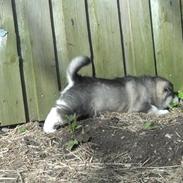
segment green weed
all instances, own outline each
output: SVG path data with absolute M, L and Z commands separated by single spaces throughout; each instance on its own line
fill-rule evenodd
M 157 125 L 153 122 L 148 121 L 144 122 L 144 127 L 143 125 L 144 129 L 149 130 L 157 128 Z
M 183 100 L 183 91 L 179 90 L 177 96 L 178 98 Z
M 77 115 L 75 114 L 72 115 L 68 115 L 65 117 L 68 122 L 69 122 L 69 127 L 68 125 L 69 131 L 71 134 L 71 139 L 65 144 L 67 149 L 70 150 L 72 150 L 79 145 L 79 141 L 73 136 L 75 136 L 74 133 L 75 133 L 77 129 L 81 128 L 81 125 L 78 125 L 77 122 Z
M 81 125 L 78 125 L 77 122 L 77 115 L 75 114 L 71 115 L 68 115 L 67 114 L 66 119 L 69 123 L 69 130 L 72 134 L 73 133 L 78 129 L 81 128 Z
M 25 127 L 19 127 L 18 129 L 18 133 L 25 133 L 28 129 Z
M 67 149 L 71 151 L 72 150 L 79 145 L 79 141 L 75 139 L 70 139 L 65 145 Z

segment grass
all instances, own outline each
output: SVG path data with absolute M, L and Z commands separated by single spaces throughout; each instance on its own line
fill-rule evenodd
M 183 91 L 179 90 L 177 96 L 179 99 L 183 100 Z
M 145 121 L 144 124 L 144 129 L 149 130 L 154 129 L 158 127 L 154 122 L 150 121 Z
M 71 151 L 72 150 L 73 150 L 79 145 L 79 141 L 75 138 L 74 134 L 76 131 L 77 130 L 82 127 L 80 126 L 82 125 L 78 125 L 77 122 L 77 115 L 75 114 L 71 115 L 67 115 L 66 118 L 66 119 L 69 123 L 69 126 L 68 126 L 71 138 L 69 139 L 71 140 L 67 140 L 69 141 L 65 144 L 67 149 Z

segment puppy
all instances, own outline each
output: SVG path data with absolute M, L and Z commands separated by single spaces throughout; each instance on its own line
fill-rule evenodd
M 89 77 L 84 77 L 79 75 L 78 72 L 83 66 L 90 64 L 90 59 L 84 56 L 80 56 L 73 59 L 68 67 L 67 71 L 67 75 L 68 85 L 61 94 L 60 98 L 56 101 L 56 105 L 52 108 L 47 117 L 45 121 L 43 129 L 47 133 L 51 133 L 56 131 L 56 127 L 67 123 L 66 118 L 67 115 L 75 114 L 78 116 L 85 116 L 87 115 L 92 116 L 104 111 L 127 112 L 137 112 L 154 113 L 159 115 L 169 113 L 166 109 L 169 105 L 174 97 L 173 86 L 169 81 L 161 77 L 149 76 L 142 76 L 138 77 L 130 76 L 123 77 L 110 80 L 111 79 L 105 79 Z

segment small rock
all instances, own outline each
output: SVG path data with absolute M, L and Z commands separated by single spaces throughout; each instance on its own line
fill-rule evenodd
M 2 130 L 1 131 L 5 133 L 9 132 L 10 129 L 6 127 L 4 127 L 0 129 Z
M 167 134 L 164 136 L 170 139 L 172 138 L 173 134 Z

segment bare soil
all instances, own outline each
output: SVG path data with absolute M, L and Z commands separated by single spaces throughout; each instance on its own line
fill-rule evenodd
M 38 183 L 57 183 L 62 182 L 85 183 L 104 183 L 102 182 L 123 183 L 179 183 L 183 183 L 183 112 L 177 109 L 172 111 L 167 115 L 159 117 L 140 113 L 134 113 L 130 114 L 124 113 L 106 113 L 94 118 L 83 120 L 77 122 L 81 127 L 71 132 L 70 125 L 60 129 L 54 134 L 45 134 L 42 130 L 42 124 L 37 122 L 32 122 L 18 126 L 12 129 L 8 129 L 2 128 L 0 132 L 0 182 L 11 183 L 15 182 Z M 70 150 L 68 144 L 73 140 L 79 143 Z

